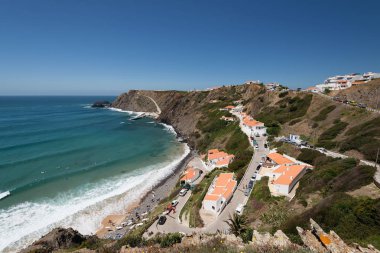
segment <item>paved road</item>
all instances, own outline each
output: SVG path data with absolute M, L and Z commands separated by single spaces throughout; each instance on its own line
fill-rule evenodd
M 166 215 L 167 219 L 163 225 L 158 225 L 158 220 L 154 222 L 154 224 L 149 228 L 145 234 L 145 236 L 153 232 L 153 234 L 159 232 L 163 233 L 178 232 L 182 232 L 187 234 L 191 234 L 194 230 L 183 224 L 182 224 L 179 218 L 179 214 L 191 195 L 191 190 L 184 196 L 178 196 L 178 200 L 179 202 L 176 207 L 176 212 Z M 208 173 L 207 169 L 204 164 L 199 157 L 195 157 L 188 165 L 196 167 L 203 171 L 202 175 L 193 183 L 197 184 L 203 180 L 204 176 Z
M 190 228 L 186 225 L 181 223 L 179 219 L 179 215 L 182 208 L 190 197 L 190 193 L 189 191 L 185 197 L 179 197 L 179 203 L 176 209 L 176 213 L 168 215 L 165 224 L 159 226 L 157 221 L 149 228 L 145 234 L 147 236 L 152 233 L 154 234 L 158 232 L 164 233 L 175 232 L 182 232 L 188 234 L 195 232 L 211 233 L 222 232 L 227 232 L 229 227 L 225 222 L 235 211 L 238 205 L 241 204 L 245 205 L 247 203 L 249 196 L 244 195 L 245 190 L 251 178 L 254 174 L 259 163 L 263 159 L 261 158 L 269 153 L 269 149 L 264 147 L 267 137 L 255 137 L 259 147 L 255 151 L 250 163 L 234 194 L 230 201 L 216 219 L 216 220 L 208 224 L 203 228 Z M 203 163 L 199 160 L 197 166 L 206 170 Z M 195 182 L 197 183 L 201 181 L 206 173 L 203 173 L 202 178 L 200 178 Z M 252 145 L 251 140 L 250 143 Z
M 206 227 L 201 230 L 204 232 L 214 233 L 218 231 L 218 230 L 222 232 L 228 230 L 228 225 L 224 221 L 228 220 L 231 214 L 235 213 L 235 210 L 239 204 L 246 204 L 248 199 L 244 194 L 245 189 L 249 182 L 251 177 L 253 176 L 258 165 L 261 160 L 262 156 L 266 156 L 270 150 L 263 148 L 266 141 L 266 137 L 260 137 L 256 138 L 259 148 L 255 150 L 255 152 L 249 165 L 233 196 L 231 200 L 214 222 L 211 223 Z

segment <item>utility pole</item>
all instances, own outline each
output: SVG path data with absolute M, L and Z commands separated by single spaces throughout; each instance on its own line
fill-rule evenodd
M 377 168 L 378 160 L 378 159 L 380 148 L 378 148 L 376 158 L 375 165 Z

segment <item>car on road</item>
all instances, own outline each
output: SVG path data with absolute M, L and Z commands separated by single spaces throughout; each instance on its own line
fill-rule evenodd
M 253 181 L 257 180 L 256 179 L 256 174 L 257 176 L 256 172 L 251 178 L 250 180 Z
M 188 190 L 189 189 L 182 189 L 179 193 L 180 196 L 185 196 Z
M 250 188 L 246 188 L 244 192 L 245 197 L 246 196 L 250 196 L 249 195 L 251 189 Z
M 268 148 L 268 144 L 265 143 L 264 146 L 264 148 Z
M 260 147 L 256 144 L 255 146 L 254 144 L 254 148 L 257 149 Z
M 243 204 L 239 204 L 235 210 L 235 211 L 238 215 L 242 215 L 243 214 L 243 210 L 244 208 Z
M 163 225 L 166 221 L 167 220 L 166 216 L 162 215 L 159 217 L 158 223 L 159 225 Z
M 252 189 L 254 184 L 254 182 L 253 181 L 249 181 L 248 186 L 249 189 Z
M 259 171 L 262 165 L 259 164 L 256 169 L 256 171 Z
M 260 161 L 259 164 L 260 165 L 262 166 L 263 165 L 263 161 Z
M 171 205 L 175 207 L 176 206 L 178 205 L 179 201 L 176 199 L 172 201 L 171 204 Z

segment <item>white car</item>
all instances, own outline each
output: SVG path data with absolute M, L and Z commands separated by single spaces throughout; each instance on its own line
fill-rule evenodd
M 174 199 L 171 203 L 172 206 L 177 206 L 179 202 L 177 199 L 175 201 Z
M 243 214 L 243 210 L 244 208 L 243 204 L 239 204 L 235 210 L 235 211 L 238 215 L 242 215 Z
M 182 189 L 179 193 L 180 196 L 185 196 L 188 190 L 186 189 Z
M 116 230 L 120 230 L 124 227 L 121 226 L 118 226 L 117 225 Z

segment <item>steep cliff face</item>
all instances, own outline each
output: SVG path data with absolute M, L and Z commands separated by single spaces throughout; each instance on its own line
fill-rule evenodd
M 209 105 L 216 101 L 221 105 L 228 104 L 235 100 L 244 99 L 249 99 L 255 96 L 259 90 L 264 89 L 260 86 L 256 85 L 244 85 L 238 86 L 223 87 L 215 90 L 207 91 L 193 91 L 189 92 L 181 91 L 164 91 L 132 90 L 119 96 L 112 104 L 111 106 L 125 110 L 145 112 L 157 112 L 157 108 L 152 99 L 156 102 L 162 113 L 158 116 L 158 121 L 172 125 L 180 135 L 188 141 L 191 146 L 196 147 L 196 140 L 191 136 L 196 132 L 200 132 L 197 128 L 197 123 L 204 114 L 204 109 Z

